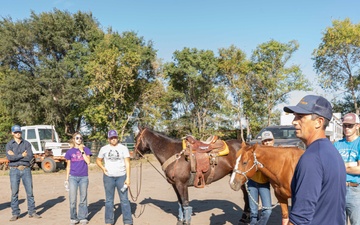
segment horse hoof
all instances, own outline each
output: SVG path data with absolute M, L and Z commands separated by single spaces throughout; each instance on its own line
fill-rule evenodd
M 177 221 L 177 224 L 175 225 L 189 225 L 191 224 L 184 221 Z

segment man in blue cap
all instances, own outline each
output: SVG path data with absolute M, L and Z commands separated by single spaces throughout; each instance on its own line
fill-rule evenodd
M 20 215 L 20 211 L 18 197 L 20 180 L 22 180 L 26 193 L 27 197 L 28 213 L 30 218 L 41 218 L 41 215 L 36 214 L 35 207 L 35 203 L 33 193 L 33 187 L 31 169 L 31 163 L 33 156 L 31 145 L 28 141 L 22 139 L 22 133 L 20 125 L 14 125 L 11 129 L 13 137 L 11 141 L 7 143 L 6 148 L 6 156 L 9 161 L 10 175 L 10 181 L 12 194 L 11 199 L 12 216 L 10 221 L 16 221 Z
M 289 220 L 289 224 L 310 224 L 314 225 L 327 224 L 345 225 L 345 205 L 346 183 L 346 173 L 344 163 L 338 151 L 326 136 L 324 132 L 332 117 L 332 106 L 326 99 L 320 96 L 311 95 L 307 95 L 295 106 L 290 106 L 284 107 L 284 111 L 288 113 L 293 113 L 295 117 L 292 123 L 296 130 L 296 136 L 302 140 L 306 145 L 307 149 L 300 159 L 297 165 L 291 182 L 292 204 Z

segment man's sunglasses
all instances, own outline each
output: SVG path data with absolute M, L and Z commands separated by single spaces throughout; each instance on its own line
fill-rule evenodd
M 356 124 L 343 124 L 344 129 L 345 128 L 349 128 L 352 129 L 355 125 Z

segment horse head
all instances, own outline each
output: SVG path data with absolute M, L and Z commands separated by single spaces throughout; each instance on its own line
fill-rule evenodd
M 135 138 L 135 144 L 134 151 L 136 154 L 137 156 L 138 154 L 142 155 L 151 151 L 144 137 L 144 135 L 147 129 L 146 127 L 140 127 L 140 126 L 138 127 L 139 131 Z
M 256 174 L 257 168 L 260 163 L 257 161 L 255 153 L 256 146 L 257 144 L 250 146 L 243 143 L 241 148 L 237 153 L 236 157 L 237 157 L 236 161 L 230 181 L 230 186 L 233 190 L 238 191 L 245 182 L 250 178 Z

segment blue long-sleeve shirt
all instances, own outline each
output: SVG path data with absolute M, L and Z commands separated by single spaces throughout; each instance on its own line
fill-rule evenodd
M 291 185 L 292 197 L 292 206 L 289 219 L 294 224 L 298 225 L 302 224 L 321 225 L 345 225 L 345 205 L 346 183 L 346 172 L 343 160 L 338 152 L 331 142 L 327 138 L 317 140 L 310 144 L 305 152 L 301 157 L 296 167 Z
M 9 161 L 9 166 L 21 166 L 19 165 L 30 166 L 30 162 L 33 158 L 33 154 L 31 146 L 31 144 L 27 141 L 23 139 L 22 138 L 21 142 L 18 144 L 14 139 L 7 143 L 6 148 L 6 156 Z M 22 153 L 27 150 L 27 156 L 23 158 Z M 14 154 L 15 155 L 9 155 L 8 153 L 10 149 Z

